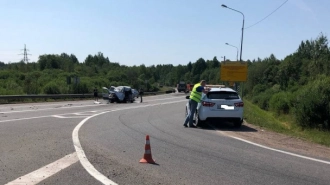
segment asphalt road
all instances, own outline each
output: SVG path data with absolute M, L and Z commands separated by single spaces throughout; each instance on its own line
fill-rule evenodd
M 183 93 L 144 97 L 144 103 L 108 104 L 104 101 L 96 105 L 92 100 L 86 101 L 5 105 L 0 105 L 0 184 L 83 184 L 187 184 L 201 185 L 228 184 L 238 185 L 243 184 L 295 184 L 299 185 L 312 184 L 330 184 L 330 162 L 325 160 L 310 158 L 303 158 L 298 155 L 290 155 L 284 151 L 273 150 L 257 146 L 231 137 L 214 125 L 210 125 L 204 128 L 183 128 L 185 100 Z M 145 152 L 146 135 L 150 136 L 151 155 L 157 164 L 139 163 Z

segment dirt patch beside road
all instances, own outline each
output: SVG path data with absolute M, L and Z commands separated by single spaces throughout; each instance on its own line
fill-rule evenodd
M 317 144 L 304 140 L 290 136 L 270 131 L 260 127 L 244 122 L 241 132 L 240 129 L 234 130 L 225 130 L 226 134 L 248 140 L 255 143 L 270 147 L 276 149 L 284 150 L 285 151 L 294 153 L 305 156 L 319 158 L 330 161 L 330 148 L 322 145 Z

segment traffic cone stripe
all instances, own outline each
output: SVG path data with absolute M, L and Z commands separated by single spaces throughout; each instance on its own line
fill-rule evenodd
M 145 154 L 151 154 L 151 150 L 145 150 Z
M 150 144 L 150 141 L 148 140 L 146 140 L 146 144 Z

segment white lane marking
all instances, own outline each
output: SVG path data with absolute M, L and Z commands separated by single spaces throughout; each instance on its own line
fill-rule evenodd
M 79 136 L 78 134 L 79 130 L 84 123 L 89 119 L 93 117 L 104 113 L 99 113 L 101 114 L 96 114 L 92 116 L 86 118 L 77 125 L 73 131 L 72 136 L 73 141 L 76 152 L 79 160 L 82 165 L 88 173 L 96 179 L 104 184 L 111 184 L 116 185 L 116 183 L 112 181 L 95 169 L 95 167 L 89 162 L 81 145 L 79 140 Z
M 50 106 L 61 105 L 65 104 L 65 106 L 71 106 L 73 104 L 78 104 L 82 102 L 85 102 L 83 101 L 79 102 L 75 101 L 71 102 L 73 101 L 69 102 L 71 101 L 66 102 L 62 101 L 64 102 L 54 103 L 41 103 L 31 104 L 27 104 L 19 106 L 6 105 L 6 107 L 10 108 L 14 107 L 12 108 L 23 108 L 25 107 L 30 108 L 34 108 L 38 106 L 39 107 L 46 106 Z
M 95 169 L 95 168 L 89 161 L 81 145 L 79 138 L 79 129 L 83 126 L 86 121 L 93 117 L 98 116 L 105 113 L 118 111 L 128 109 L 133 109 L 138 108 L 155 106 L 165 104 L 182 102 L 184 100 L 177 101 L 155 104 L 130 107 L 118 109 L 102 112 L 86 118 L 79 123 L 74 129 L 72 135 L 73 142 L 76 152 L 81 164 L 85 168 L 88 173 L 96 179 L 104 184 L 112 184 L 116 185 L 116 183 L 109 179 L 104 175 Z
M 20 177 L 15 180 L 8 183 L 5 185 L 16 185 L 20 184 L 29 185 L 34 185 L 46 179 L 64 169 L 77 162 L 78 162 L 78 158 L 76 154 L 76 152 L 69 154 L 62 158 L 54 162 L 43 167 L 28 174 Z
M 3 122 L 8 122 L 24 120 L 36 119 L 48 117 L 52 117 L 63 118 L 69 118 L 63 115 L 67 115 L 74 114 L 87 113 L 85 112 L 79 112 L 77 113 L 68 113 L 56 115 L 51 115 L 35 117 L 26 118 L 22 118 L 6 120 L 1 120 L 0 123 Z M 186 101 L 188 100 L 181 100 L 183 101 L 178 101 L 162 103 L 157 104 L 155 105 L 167 104 L 179 102 Z M 127 108 L 120 109 L 120 110 L 129 109 L 131 108 L 129 107 Z M 88 111 L 91 112 L 98 112 L 96 111 Z M 76 116 L 72 118 L 77 118 Z M 85 116 L 83 117 L 81 118 L 83 118 L 87 117 Z M 165 100 L 163 99 L 158 99 L 161 100 Z M 74 108 L 76 107 L 71 107 Z M 134 108 L 133 106 L 132 108 Z
M 82 114 L 87 112 L 79 112 L 81 113 L 77 112 L 79 113 L 68 113 L 56 115 L 49 115 L 45 116 L 33 117 L 25 118 L 21 118 L 6 120 L 1 120 L 0 123 L 2 122 L 6 122 L 17 121 L 23 120 L 36 119 L 48 117 L 66 118 L 69 118 L 64 115 L 78 114 Z M 86 116 L 90 116 L 92 114 L 88 114 L 90 115 L 81 116 L 81 118 L 86 118 Z M 78 116 L 73 116 L 75 117 L 71 117 L 74 118 L 78 118 Z M 94 112 L 94 113 L 98 111 L 88 111 L 90 112 Z
M 142 102 L 149 102 L 161 100 L 175 99 L 181 98 L 183 97 L 172 97 L 174 98 L 170 98 L 156 99 L 144 101 Z M 187 101 L 187 100 L 186 99 L 186 101 Z
M 45 108 L 38 110 L 28 110 L 16 111 L 0 112 L 0 114 L 4 114 L 17 113 L 28 112 L 37 111 L 41 111 L 55 109 L 64 109 L 75 108 L 86 107 L 101 106 L 105 106 L 105 104 L 99 104 L 97 105 L 87 105 L 75 106 L 65 107 L 49 108 Z
M 0 123 L 3 122 L 9 122 L 16 121 L 25 120 L 36 119 L 50 117 L 65 118 L 67 118 L 63 115 L 69 115 L 73 113 L 69 113 L 67 114 L 53 115 L 41 116 L 37 117 L 21 118 L 6 120 L 1 120 Z M 82 118 L 86 118 L 86 116 L 82 116 Z M 73 117 L 75 118 L 79 117 L 77 116 Z
M 92 113 L 96 113 L 98 111 L 90 111 L 88 112 L 84 112 L 76 113 L 72 113 L 70 114 L 81 115 L 86 116 L 86 115 L 90 116 L 94 114 Z
M 79 136 L 78 134 L 79 130 L 87 120 L 91 118 L 105 113 L 123 110 L 128 109 L 140 108 L 145 107 L 161 105 L 175 103 L 186 101 L 187 100 L 180 100 L 182 101 L 177 101 L 162 103 L 150 105 L 138 106 L 125 108 L 117 109 L 99 113 L 92 116 L 86 118 L 77 125 L 73 131 L 72 135 L 74 146 L 76 151 L 77 152 L 73 154 L 77 154 L 78 158 L 83 166 L 93 177 L 102 182 L 105 184 L 108 183 L 116 185 L 116 183 L 115 183 L 99 172 L 95 169 L 93 165 L 89 162 L 83 150 L 79 140 Z M 283 151 L 264 146 L 245 140 L 235 137 L 228 135 L 221 131 L 217 131 L 225 135 L 254 145 L 267 149 L 281 152 L 287 154 L 315 161 L 326 163 L 326 164 L 330 164 L 330 162 L 312 158 L 299 155 L 296 154 Z M 56 161 L 53 163 L 52 164 L 56 164 Z M 24 182 L 22 183 L 26 184 L 28 183 Z M 13 184 L 17 184 L 19 183 L 15 183 Z M 43 180 L 46 179 L 45 177 Z M 28 175 L 23 176 L 24 177 Z
M 314 158 L 308 157 L 301 155 L 289 152 L 284 151 L 261 145 L 247 140 L 232 136 L 229 136 L 229 137 L 245 142 L 250 144 L 253 145 L 263 148 L 274 151 L 282 153 L 293 156 L 305 159 L 314 161 L 326 164 L 330 164 L 330 162 L 328 161 L 318 159 Z
M 232 136 L 229 134 L 228 134 L 225 132 L 218 130 L 214 127 L 212 125 L 208 125 L 218 132 L 225 136 L 230 137 L 234 139 L 239 140 L 243 142 L 249 143 L 249 144 L 253 145 L 266 149 L 282 153 L 293 156 L 305 159 L 314 161 L 319 162 L 326 164 L 330 164 L 330 162 L 328 161 L 318 159 L 305 156 L 289 152 L 284 151 L 282 150 L 276 149 L 259 144 L 243 139 L 238 137 Z
M 36 117 L 22 118 L 7 120 L 1 120 L 0 123 L 3 122 L 7 122 L 16 121 L 23 120 L 36 119 L 41 118 L 50 117 L 53 115 L 48 115 L 50 116 L 42 116 Z
M 60 118 L 60 119 L 71 118 L 85 118 L 88 116 L 65 116 L 53 115 L 53 117 Z
M 95 178 L 99 180 L 104 183 L 107 183 L 117 185 L 115 183 L 96 170 L 93 166 L 88 160 L 81 146 L 78 135 L 78 132 L 80 128 L 87 120 L 91 118 L 108 112 L 117 111 L 128 109 L 139 108 L 159 105 L 163 104 L 183 102 L 181 101 L 175 101 L 171 102 L 157 104 L 147 105 L 132 107 L 117 109 L 99 113 L 86 118 L 77 125 L 73 131 L 72 136 L 74 145 L 76 152 L 68 155 L 56 161 L 41 168 L 30 173 L 20 177 L 15 180 L 8 183 L 5 185 L 16 185 L 18 184 L 33 185 L 37 184 L 42 181 L 64 169 L 75 163 L 79 160 L 86 170 Z M 23 118 L 26 119 L 33 119 L 37 118 L 50 117 L 48 116 L 41 116 L 43 117 Z M 53 116 L 58 116 L 57 114 Z M 5 120 L 8 121 L 10 120 Z M 0 121 L 3 122 L 5 121 Z
M 38 110 L 40 109 L 36 110 L 26 110 L 16 111 L 12 111 L 0 112 L 0 114 L 4 114 L 17 113 L 28 112 L 37 111 L 41 111 L 55 109 L 64 109 L 75 108 L 86 107 L 103 106 L 107 106 L 107 104 L 100 104 L 94 105 L 94 104 L 92 105 L 85 105 L 77 106 L 61 107 L 45 108 Z M 144 100 L 144 104 L 145 102 L 149 102 L 163 100 L 174 99 L 181 98 L 183 97 L 171 97 L 173 98 L 168 98 L 156 99 L 145 101 Z

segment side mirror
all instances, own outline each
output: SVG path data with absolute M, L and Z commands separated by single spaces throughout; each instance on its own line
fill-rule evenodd
M 189 99 L 190 97 L 191 96 L 186 96 L 186 99 Z

